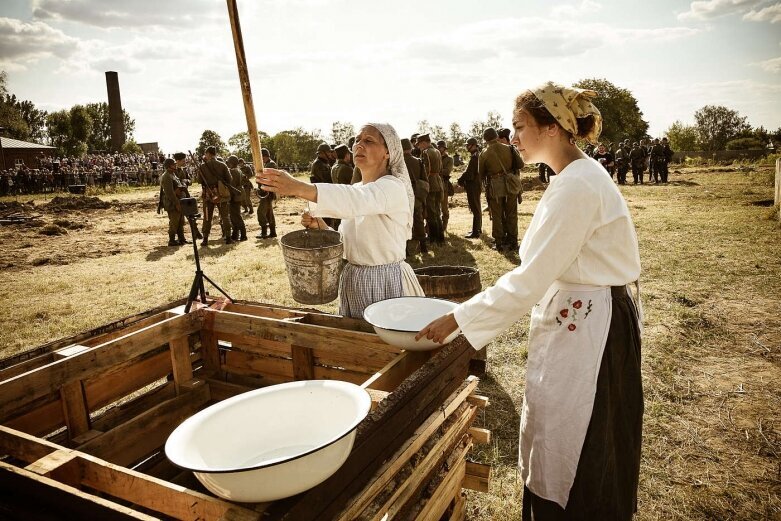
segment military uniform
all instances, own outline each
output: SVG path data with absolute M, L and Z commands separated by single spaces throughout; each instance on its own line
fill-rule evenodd
M 617 180 L 619 184 L 626 184 L 626 176 L 630 167 L 630 150 L 625 146 L 620 146 L 615 153 L 615 159 L 617 175 Z
M 343 160 L 337 160 L 331 170 L 331 182 L 337 184 L 351 184 L 354 169 L 348 163 Z
M 199 168 L 208 188 L 219 194 L 219 199 L 216 204 L 204 196 L 204 213 L 202 229 L 203 238 L 203 245 L 208 244 L 208 239 L 212 224 L 215 207 L 219 208 L 220 222 L 222 229 L 222 235 L 228 244 L 231 240 L 231 224 L 229 212 L 231 196 L 229 187 L 231 184 L 231 175 L 226 164 L 213 158 L 202 163 Z M 221 190 L 219 184 L 223 184 L 223 188 Z
M 310 183 L 331 183 L 331 167 L 328 161 L 319 157 L 313 161 L 310 167 Z
M 668 183 L 669 164 L 673 157 L 674 153 L 670 147 L 668 142 L 663 142 L 662 146 L 663 148 L 663 160 L 661 163 L 661 183 Z
M 272 192 L 266 192 L 259 188 L 257 192 L 260 198 L 257 213 L 258 222 L 261 228 L 261 233 L 256 237 L 261 239 L 272 238 L 277 237 L 276 230 L 275 216 L 273 210 L 273 202 L 277 196 Z M 277 165 L 274 161 L 270 159 L 264 163 L 264 168 L 278 169 Z
M 429 185 L 424 166 L 421 160 L 413 156 L 408 152 L 404 152 L 404 159 L 413 189 L 415 196 L 411 242 L 408 240 L 407 255 L 410 256 L 416 253 L 415 243 L 417 242 L 421 253 L 427 253 L 427 249 L 425 227 L 425 211 Z
M 630 151 L 629 158 L 633 174 L 634 184 L 643 184 L 643 174 L 645 155 L 643 149 L 635 144 Z
M 184 185 L 173 171 L 166 169 L 160 179 L 162 198 L 162 205 L 168 215 L 169 222 L 168 231 L 169 241 L 168 245 L 173 246 L 187 243 L 184 237 L 183 224 L 184 220 L 179 199 L 179 193 L 183 193 Z
M 426 208 L 426 218 L 429 240 L 433 243 L 443 243 L 445 239 L 441 213 L 443 185 L 441 174 L 442 168 L 441 152 L 430 146 L 429 148 L 421 151 L 421 156 L 426 172 L 429 185 Z
M 442 200 L 441 207 L 443 232 L 447 232 L 447 227 L 449 220 L 449 198 L 452 194 L 452 186 L 450 179 L 454 166 L 454 162 L 452 157 L 448 155 L 441 155 L 442 165 L 441 175 L 443 183 Z
M 664 150 L 661 144 L 656 141 L 650 148 L 650 163 L 649 181 L 653 180 L 655 183 L 659 183 L 659 178 L 662 168 L 662 164 L 664 161 Z
M 472 229 L 467 236 L 469 238 L 477 238 L 481 235 L 482 229 L 482 213 L 480 197 L 482 186 L 480 175 L 478 171 L 478 159 L 480 151 L 477 148 L 471 155 L 467 167 L 457 182 L 464 187 L 467 197 L 469 209 L 472 214 Z
M 251 194 L 254 187 L 251 180 L 254 176 L 253 168 L 245 164 L 239 167 L 242 174 L 242 183 L 241 187 L 243 194 L 242 207 L 247 214 L 252 214 L 254 210 L 251 199 Z
M 492 139 L 478 157 L 478 174 L 486 182 L 486 192 L 492 219 L 492 234 L 497 249 L 508 249 L 517 248 L 518 242 L 518 231 L 517 212 L 519 195 L 522 189 L 520 177 L 515 171 L 519 171 L 523 164 L 519 154 L 514 147 L 506 145 Z
M 242 216 L 242 206 L 244 202 L 244 193 L 242 189 L 243 175 L 239 167 L 236 166 L 229 169 L 231 176 L 231 184 L 235 190 L 231 190 L 230 213 L 230 218 L 232 230 L 231 239 L 236 240 L 243 241 L 247 240 L 245 223 Z

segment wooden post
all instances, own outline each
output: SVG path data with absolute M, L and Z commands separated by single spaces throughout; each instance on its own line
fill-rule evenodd
M 774 205 L 777 206 L 781 205 L 781 158 L 776 160 L 775 171 L 775 188 Z M 781 221 L 781 211 L 779 211 L 779 221 Z
M 249 137 L 253 159 L 254 170 L 256 175 L 263 172 L 263 165 L 261 153 L 261 145 L 258 133 L 256 120 L 250 85 L 241 29 L 237 5 L 236 0 L 227 0 L 228 13 L 231 26 L 239 76 L 247 122 Z

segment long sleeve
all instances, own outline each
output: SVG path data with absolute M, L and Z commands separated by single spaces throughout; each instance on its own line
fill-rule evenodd
M 409 205 L 405 188 L 401 181 L 390 176 L 385 176 L 372 183 L 351 185 L 329 184 L 316 184 L 317 190 L 317 202 L 312 214 L 319 217 L 331 217 L 341 219 L 347 219 L 362 216 L 387 214 L 388 215 L 409 213 Z
M 465 336 L 476 349 L 481 348 L 525 314 L 541 299 L 551 284 L 572 266 L 589 237 L 593 232 L 601 206 L 601 196 L 587 183 L 572 178 L 569 183 L 553 183 L 536 209 L 536 214 L 521 247 L 521 265 L 501 277 L 494 285 L 456 308 L 455 318 Z

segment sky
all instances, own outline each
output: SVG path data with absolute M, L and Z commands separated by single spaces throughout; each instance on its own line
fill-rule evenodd
M 570 84 L 586 78 L 603 78 L 634 93 L 652 136 L 661 135 L 676 120 L 692 125 L 695 111 L 706 105 L 724 105 L 747 117 L 750 124 L 773 129 L 781 127 L 781 1 L 755 0 L 642 1 L 586 0 L 565 2 L 530 0 L 348 2 L 343 0 L 237 0 L 258 126 L 270 134 L 290 128 L 320 129 L 326 138 L 335 120 L 359 126 L 370 121 L 388 121 L 404 136 L 416 131 L 419 120 L 446 127 L 456 121 L 466 130 L 473 120 L 484 120 L 489 111 L 497 111 L 509 127 L 513 100 L 521 91 L 549 80 Z M 0 0 L 0 68 L 8 72 L 10 91 L 50 112 L 77 104 L 107 101 L 105 71 L 118 71 L 123 107 L 136 120 L 136 142 L 158 142 L 165 152 L 194 149 L 203 130 L 214 129 L 225 139 L 247 128 L 226 4 L 223 0 Z

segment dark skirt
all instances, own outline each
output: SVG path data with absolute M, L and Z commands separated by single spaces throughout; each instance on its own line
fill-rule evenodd
M 612 287 L 612 318 L 598 377 L 594 406 L 566 509 L 553 502 L 539 497 L 524 487 L 522 521 L 619 520 L 630 520 L 637 509 L 637 495 L 640 461 L 643 411 L 644 407 L 641 374 L 641 340 L 635 307 L 624 287 Z

